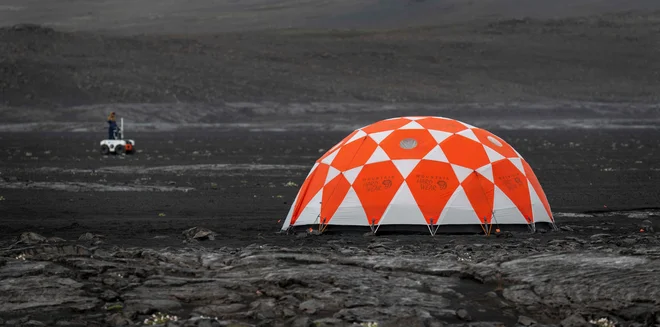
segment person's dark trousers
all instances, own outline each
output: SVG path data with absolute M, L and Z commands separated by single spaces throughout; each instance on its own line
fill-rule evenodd
M 108 131 L 109 135 L 108 133 L 108 139 L 114 139 L 114 128 L 112 127 L 110 127 Z

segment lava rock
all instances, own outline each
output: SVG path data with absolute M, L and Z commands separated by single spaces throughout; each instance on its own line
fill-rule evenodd
M 561 321 L 560 326 L 563 327 L 591 327 L 591 324 L 588 322 L 581 316 L 577 314 L 574 314 L 567 317 Z

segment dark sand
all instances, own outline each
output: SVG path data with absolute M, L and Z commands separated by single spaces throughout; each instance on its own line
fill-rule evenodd
M 590 319 L 607 318 L 622 326 L 660 325 L 660 222 L 660 122 L 657 103 L 660 98 L 660 5 L 654 1 L 515 1 L 347 1 L 188 3 L 177 2 L 71 1 L 64 3 L 8 0 L 0 9 L 0 88 L 0 325 L 114 326 L 141 325 L 150 314 L 160 312 L 179 316 L 176 326 L 344 326 L 377 320 L 380 326 L 587 326 Z M 398 115 L 441 115 L 489 129 L 509 142 L 529 161 L 545 190 L 561 230 L 553 232 L 431 236 L 283 235 L 277 233 L 298 188 L 285 186 L 288 182 L 301 183 L 316 158 L 355 128 Z M 127 119 L 126 134 L 137 141 L 138 153 L 132 156 L 100 156 L 97 143 L 106 135 L 103 119 L 112 109 Z M 214 240 L 191 241 L 181 234 L 192 226 L 213 230 Z M 20 23 L 43 24 L 47 27 L 13 26 Z

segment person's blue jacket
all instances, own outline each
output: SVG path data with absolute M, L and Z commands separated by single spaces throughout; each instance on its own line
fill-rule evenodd
M 113 111 L 109 116 L 107 121 L 109 125 L 108 134 L 108 138 L 111 139 L 115 139 L 114 135 L 114 131 L 118 129 L 118 127 L 115 118 L 115 114 Z

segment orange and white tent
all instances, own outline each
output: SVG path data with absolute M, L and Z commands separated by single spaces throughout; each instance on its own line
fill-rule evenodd
M 354 227 L 368 227 L 373 231 L 423 229 L 434 235 L 439 231 L 483 231 L 489 234 L 492 227 L 521 226 L 535 230 L 537 223 L 545 223 L 555 228 L 552 213 L 543 189 L 530 166 L 515 149 L 499 137 L 487 131 L 456 120 L 440 117 L 401 117 L 379 121 L 354 131 L 317 160 L 301 186 L 281 230 L 317 228 L 321 231 Z

